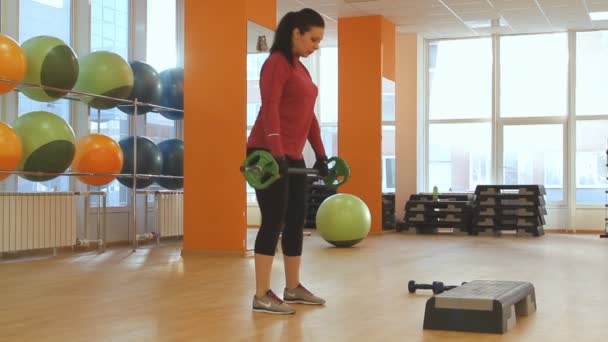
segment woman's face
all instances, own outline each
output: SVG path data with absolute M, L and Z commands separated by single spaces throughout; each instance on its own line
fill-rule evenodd
M 324 32 L 324 28 L 318 27 L 311 27 L 310 30 L 302 34 L 298 28 L 296 28 L 292 31 L 292 35 L 293 51 L 296 56 L 303 57 L 307 57 L 319 48 L 319 45 L 323 38 Z

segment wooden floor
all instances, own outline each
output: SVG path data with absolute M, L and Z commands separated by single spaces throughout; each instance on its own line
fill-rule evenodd
M 595 236 L 549 235 L 540 238 L 508 236 L 499 237 L 427 236 L 393 233 L 370 236 L 355 249 L 333 249 L 314 233 L 305 239 L 303 282 L 313 291 L 327 299 L 326 307 L 298 306 L 294 316 L 276 316 L 251 312 L 254 283 L 252 258 L 229 256 L 180 256 L 179 244 L 140 249 L 133 254 L 129 248 L 110 249 L 104 254 L 86 253 L 32 261 L 6 261 L 0 264 L 0 341 L 444 341 L 603 341 L 608 334 L 608 241 Z M 451 284 L 478 279 L 514 280 L 531 281 L 535 286 L 539 310 L 533 315 L 519 320 L 514 329 L 503 335 L 428 331 L 422 329 L 424 308 L 430 292 L 408 294 L 407 283 L 411 278 L 423 283 L 438 280 Z M 273 274 L 273 287 L 279 294 L 284 284 L 281 258 L 277 257 Z

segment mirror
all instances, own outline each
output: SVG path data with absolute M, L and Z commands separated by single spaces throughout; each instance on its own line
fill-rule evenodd
M 258 53 L 266 53 L 270 47 L 272 43 L 274 36 L 274 31 L 267 28 L 249 20 L 247 24 L 247 54 Z M 265 43 L 266 48 L 264 49 L 264 44 L 260 44 L 263 42 Z
M 268 55 L 268 50 L 272 44 L 275 32 L 252 21 L 248 21 L 247 26 L 247 104 L 246 112 L 247 118 L 247 137 L 261 107 L 261 99 L 259 85 L 259 77 L 261 68 Z M 254 248 L 255 240 L 261 220 L 260 212 L 257 203 L 254 189 L 247 184 L 246 186 L 247 206 L 247 218 L 246 250 L 251 252 Z

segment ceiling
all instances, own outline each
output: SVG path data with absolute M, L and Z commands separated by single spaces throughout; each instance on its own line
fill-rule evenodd
M 595 12 L 608 11 L 608 0 L 276 0 L 279 18 L 287 12 L 307 7 L 314 8 L 326 18 L 326 34 L 323 45 L 328 46 L 337 46 L 337 18 L 342 17 L 377 15 L 382 15 L 395 24 L 397 33 L 418 33 L 427 38 L 444 38 L 482 36 L 494 33 L 503 34 L 535 33 L 564 31 L 570 29 L 589 29 L 608 28 L 608 20 L 592 21 L 588 13 Z

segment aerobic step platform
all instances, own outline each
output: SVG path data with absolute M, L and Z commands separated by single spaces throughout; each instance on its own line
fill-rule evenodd
M 504 334 L 516 324 L 516 316 L 528 316 L 536 311 L 536 303 L 534 287 L 530 282 L 503 281 L 475 280 L 432 297 L 427 301 L 426 306 L 423 329 Z

